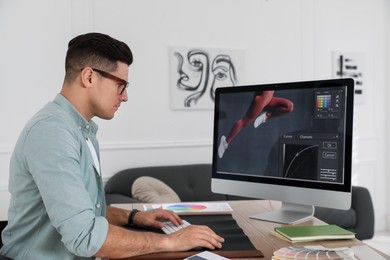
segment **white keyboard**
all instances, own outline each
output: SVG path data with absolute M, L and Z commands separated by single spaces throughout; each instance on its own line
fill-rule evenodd
M 190 223 L 185 220 L 181 220 L 183 221 L 183 224 L 178 226 L 174 225 L 171 221 L 163 222 L 163 226 L 162 231 L 166 234 L 170 234 L 179 230 L 192 224 L 190 224 Z

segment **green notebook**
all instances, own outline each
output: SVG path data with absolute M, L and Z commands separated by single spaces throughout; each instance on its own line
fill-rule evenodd
M 326 240 L 347 239 L 351 239 L 355 238 L 355 233 L 342 228 L 336 225 L 321 225 L 317 226 L 284 226 L 275 228 L 275 232 L 281 235 L 289 240 L 293 242 L 300 242 L 320 240 Z

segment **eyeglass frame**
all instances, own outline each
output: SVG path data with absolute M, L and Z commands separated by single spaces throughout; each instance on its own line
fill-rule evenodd
M 97 72 L 102 76 L 109 79 L 120 82 L 124 87 L 117 93 L 120 95 L 122 95 L 124 91 L 128 88 L 129 84 L 129 82 L 114 75 L 102 70 L 94 68 L 91 68 L 92 70 Z

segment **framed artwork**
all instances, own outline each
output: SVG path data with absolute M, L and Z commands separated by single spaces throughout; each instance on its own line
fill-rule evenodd
M 180 47 L 170 46 L 170 76 L 171 98 L 171 108 L 175 110 L 214 109 L 214 97 L 215 89 L 219 87 L 231 87 L 239 84 L 239 79 L 243 78 L 244 70 L 244 50 L 224 49 L 206 48 Z

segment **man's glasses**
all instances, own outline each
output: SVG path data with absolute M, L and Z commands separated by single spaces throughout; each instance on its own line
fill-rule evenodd
M 92 68 L 92 70 L 97 72 L 102 76 L 104 77 L 118 82 L 121 83 L 121 84 L 118 89 L 118 94 L 121 95 L 122 95 L 126 88 L 127 89 L 130 83 L 123 79 L 122 79 L 107 72 L 94 68 Z

